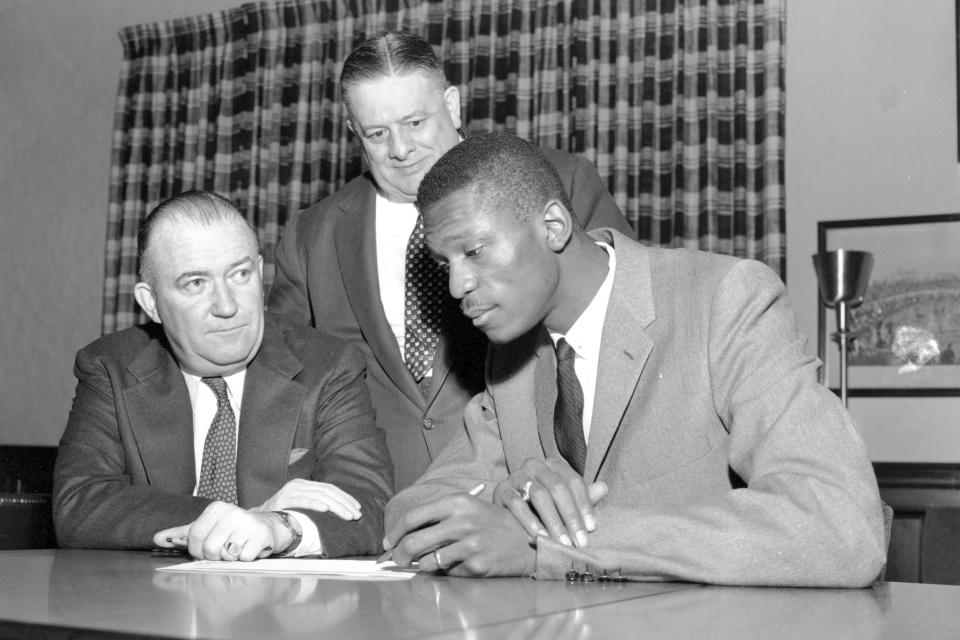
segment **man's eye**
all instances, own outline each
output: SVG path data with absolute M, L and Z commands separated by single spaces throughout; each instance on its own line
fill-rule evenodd
M 186 281 L 183 286 L 188 291 L 197 291 L 201 289 L 203 285 L 203 280 L 199 278 L 195 278 Z
M 386 135 L 386 132 L 382 130 L 377 130 L 368 134 L 367 138 L 372 141 L 377 142 L 384 140 Z
M 421 126 L 423 122 L 423 120 L 414 120 L 408 122 L 408 126 L 412 128 L 417 128 Z
M 475 257 L 479 255 L 482 251 L 483 247 L 481 246 L 476 247 L 465 250 L 465 255 L 468 257 Z
M 250 279 L 252 271 L 248 269 L 241 269 L 233 273 L 233 279 L 239 282 L 244 282 Z

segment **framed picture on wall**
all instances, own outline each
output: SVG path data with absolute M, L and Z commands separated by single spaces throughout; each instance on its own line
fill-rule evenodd
M 863 303 L 850 310 L 850 334 L 853 338 L 848 348 L 848 392 L 850 396 L 960 396 L 960 213 L 901 217 L 827 221 L 818 223 L 818 252 L 847 249 L 873 253 L 873 266 Z M 818 295 L 819 312 L 818 353 L 822 362 L 821 381 L 829 387 L 839 386 L 839 346 L 835 308 L 828 309 Z

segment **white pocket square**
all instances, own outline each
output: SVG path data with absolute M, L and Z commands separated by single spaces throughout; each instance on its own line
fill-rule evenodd
M 290 451 L 290 453 L 288 465 L 292 465 L 305 455 L 309 450 L 305 448 L 295 448 Z

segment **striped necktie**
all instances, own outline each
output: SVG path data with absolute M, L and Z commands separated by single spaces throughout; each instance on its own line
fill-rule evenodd
M 575 372 L 574 364 L 576 353 L 563 337 L 556 344 L 557 358 L 557 397 L 554 415 L 555 436 L 559 452 L 578 473 L 583 474 L 586 455 L 586 444 L 584 435 L 582 418 L 584 403 L 582 388 Z

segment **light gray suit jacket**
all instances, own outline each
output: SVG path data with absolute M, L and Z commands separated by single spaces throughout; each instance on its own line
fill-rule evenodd
M 836 397 L 815 380 L 818 361 L 805 355 L 781 280 L 761 263 L 694 251 L 646 248 L 609 229 L 593 235 L 615 246 L 617 266 L 602 336 L 595 403 L 584 474 L 588 481 L 603 480 L 610 492 L 597 508 L 598 527 L 585 550 L 568 549 L 543 537 L 538 539 L 536 578 L 561 578 L 572 566 L 621 572 L 630 579 L 695 581 L 722 584 L 856 587 L 868 584 L 877 576 L 884 562 L 882 515 L 876 481 L 857 428 Z M 420 481 L 387 503 L 387 528 L 407 509 L 484 480 L 488 499 L 494 487 L 527 459 L 558 455 L 553 429 L 556 361 L 548 333 L 540 328 L 510 344 L 490 348 L 486 390 L 467 405 L 464 431 L 431 466 Z
M 153 534 L 162 529 L 192 522 L 212 500 L 191 495 L 196 482 L 192 409 L 186 384 L 159 325 L 150 324 L 107 335 L 78 352 L 76 362 L 77 389 L 67 426 L 61 440 L 54 475 L 54 518 L 59 545 L 70 547 L 119 548 L 151 548 Z M 347 523 L 331 513 L 302 510 L 317 524 L 326 556 L 374 554 L 382 546 L 382 508 L 392 492 L 392 470 L 382 431 L 376 428 L 363 376 L 363 360 L 356 350 L 311 329 L 291 325 L 267 315 L 261 349 L 247 368 L 237 436 L 237 484 L 239 507 L 248 508 L 262 504 L 292 478 L 303 478 L 335 484 L 361 502 L 363 517 Z

